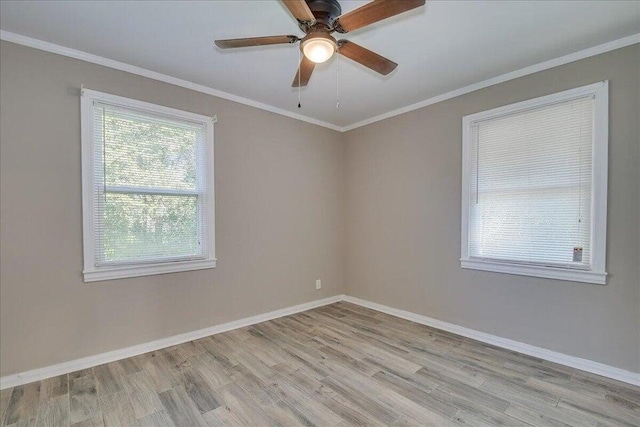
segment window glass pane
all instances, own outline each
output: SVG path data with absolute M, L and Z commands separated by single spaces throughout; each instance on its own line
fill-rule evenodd
M 201 240 L 204 219 L 200 208 L 203 191 L 205 125 L 169 117 L 102 103 L 94 103 L 94 162 L 99 167 L 94 168 L 95 229 L 96 237 L 96 265 L 141 262 L 156 262 L 203 257 L 205 252 Z
M 104 229 L 103 234 L 104 262 L 139 261 L 156 258 L 177 257 L 196 257 L 200 252 L 198 214 L 198 198 L 193 196 L 140 195 L 125 194 L 106 194 L 104 210 Z
M 104 122 L 97 124 L 103 128 L 104 170 L 104 178 L 106 186 L 126 186 L 192 190 L 197 190 L 197 170 L 199 166 L 199 152 L 204 136 L 204 128 L 200 125 L 191 125 L 187 122 L 180 122 L 164 119 L 160 119 L 155 116 L 115 107 L 99 106 L 103 111 L 96 115 Z
M 588 266 L 590 261 L 592 151 L 593 139 L 593 98 L 586 97 L 541 107 L 477 123 L 472 129 L 469 233 L 469 255 L 473 257 L 554 265 Z M 574 249 L 579 249 L 580 257 L 574 259 Z

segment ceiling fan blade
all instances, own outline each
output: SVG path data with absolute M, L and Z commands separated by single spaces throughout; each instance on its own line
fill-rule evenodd
M 386 76 L 398 66 L 398 64 L 359 45 L 346 40 L 340 40 L 338 43 L 338 53 L 375 71 Z
M 267 45 L 280 44 L 288 44 L 297 42 L 300 39 L 294 35 L 282 35 L 280 36 L 268 36 L 262 37 L 242 38 L 236 39 L 216 40 L 215 43 L 218 47 L 224 49 Z
M 424 5 L 427 0 L 374 0 L 369 3 L 343 15 L 337 18 L 338 22 L 338 31 L 343 32 L 349 32 L 404 12 Z
M 292 87 L 306 86 L 308 83 L 316 64 L 312 61 L 303 56 L 298 70 L 292 83 Z
M 313 14 L 305 1 L 306 0 L 282 0 L 285 6 L 298 21 L 307 22 L 311 22 L 316 20 Z

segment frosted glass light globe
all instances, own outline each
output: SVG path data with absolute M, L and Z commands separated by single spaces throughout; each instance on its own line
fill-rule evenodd
M 317 37 L 319 38 L 311 38 L 303 43 L 302 48 L 305 57 L 315 63 L 322 63 L 330 59 L 334 52 L 335 52 L 336 46 L 330 39 Z

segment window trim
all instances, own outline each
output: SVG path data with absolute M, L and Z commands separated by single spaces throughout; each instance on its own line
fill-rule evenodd
M 607 183 L 608 171 L 608 79 L 600 82 L 513 104 L 465 116 L 462 121 L 462 194 L 461 217 L 461 268 L 580 282 L 605 285 L 607 276 L 605 268 L 606 262 Z M 566 268 L 469 257 L 469 222 L 470 208 L 469 204 L 471 155 L 471 126 L 478 122 L 524 111 L 530 109 L 591 95 L 595 98 L 594 113 L 593 153 L 592 162 L 591 239 L 591 257 L 589 269 Z
M 81 92 L 81 140 L 82 184 L 84 281 L 89 282 L 203 269 L 216 268 L 215 243 L 214 145 L 214 124 L 217 118 L 206 116 L 83 88 Z M 157 114 L 167 115 L 183 120 L 201 123 L 205 126 L 205 164 L 204 189 L 202 193 L 202 205 L 204 210 L 203 237 L 205 241 L 204 249 L 205 253 L 204 258 L 185 260 L 96 266 L 93 179 L 94 175 L 93 106 L 94 102 L 100 102 Z

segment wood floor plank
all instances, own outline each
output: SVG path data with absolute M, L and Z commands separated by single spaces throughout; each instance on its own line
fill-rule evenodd
M 473 395 L 467 395 L 455 393 L 443 388 L 438 388 L 430 393 L 433 398 L 439 401 L 459 409 L 456 415 L 464 413 L 466 418 L 481 419 L 490 422 L 497 420 L 506 420 L 510 424 L 524 424 L 523 422 L 512 420 L 508 417 L 502 416 L 506 404 L 508 408 L 509 403 L 505 401 L 489 395 L 482 395 L 482 391 L 471 388 L 470 391 Z M 495 409 L 497 407 L 504 409 Z M 488 400 L 489 404 L 486 404 Z
M 489 379 L 478 388 L 497 397 L 508 401 L 512 403 L 517 403 L 527 406 L 531 401 L 537 404 L 548 405 L 555 408 L 560 399 L 559 397 L 547 392 L 541 391 L 531 386 L 513 383 L 506 381 Z
M 36 426 L 41 427 L 57 427 L 69 425 L 69 412 L 68 408 L 69 402 L 69 398 L 67 393 L 50 398 L 39 404 L 37 416 Z M 64 375 L 65 379 L 66 384 L 66 375 Z
M 122 371 L 126 375 L 130 375 L 139 372 L 143 370 L 141 361 L 144 359 L 144 356 L 136 356 L 120 360 L 117 362 Z
M 344 366 L 346 368 L 367 376 L 371 375 L 376 372 L 376 369 L 370 365 L 354 358 L 343 352 L 330 346 L 323 346 L 320 350 L 322 351 L 326 359 L 330 362 Z
M 376 379 L 385 387 L 427 409 L 431 412 L 438 414 L 449 419 L 457 412 L 457 408 L 454 406 L 434 398 L 430 393 L 425 391 L 421 388 L 410 382 L 391 373 L 380 371 L 372 377 Z
M 208 426 L 213 427 L 241 426 L 240 420 L 236 420 L 233 422 L 231 422 L 222 418 L 216 411 L 221 409 L 224 407 L 220 407 L 215 410 L 209 412 L 202 415 L 204 419 Z
M 203 377 L 196 371 L 190 368 L 183 371 L 184 381 L 184 388 L 187 393 L 202 415 L 203 414 L 213 410 L 220 406 L 219 399 Z
M 37 418 L 32 418 L 27 420 L 19 421 L 15 423 L 4 427 L 36 427 Z
M 636 403 L 633 401 L 615 394 L 608 394 L 605 396 L 605 400 L 615 405 L 618 405 L 631 410 L 636 411 L 640 411 L 640 404 Z
M 337 342 L 321 348 L 325 353 L 329 350 L 337 354 L 336 359 L 344 363 L 349 362 L 355 370 L 359 370 L 368 375 L 373 373 L 367 365 L 354 363 L 343 356 L 348 349 L 352 354 L 359 355 L 360 360 L 367 362 L 372 360 L 386 367 L 399 371 L 410 373 L 416 372 L 421 366 L 405 358 L 400 357 L 388 351 L 382 346 L 376 347 L 363 340 L 359 339 L 354 335 L 350 336 L 342 336 L 336 335 Z M 340 349 L 336 349 L 339 345 Z
M 208 425 L 199 411 L 182 386 L 179 386 L 161 393 L 160 392 L 159 397 L 168 415 L 176 426 L 198 426 L 203 427 Z
M 237 364 L 235 360 L 234 356 L 240 347 L 237 343 L 228 337 L 224 334 L 211 336 L 197 341 L 197 345 L 201 347 L 206 351 L 212 355 L 227 368 L 231 367 Z
M 520 361 L 509 359 L 502 365 L 506 368 L 521 372 L 529 376 L 529 377 L 543 380 L 550 379 L 555 379 L 556 381 L 569 380 L 571 375 L 564 371 L 551 366 L 540 364 L 542 363 L 532 363 L 528 361 Z
M 236 359 L 241 366 L 250 372 L 258 378 L 267 383 L 272 379 L 272 371 L 271 367 L 267 365 L 261 360 L 252 354 L 248 352 L 242 352 L 236 354 Z
M 97 393 L 97 381 L 94 376 L 93 372 L 89 370 L 87 375 L 76 377 L 69 376 L 70 380 L 69 389 L 70 423 L 73 424 L 95 419 L 102 419 L 102 413 L 100 409 L 100 405 Z
M 602 423 L 606 425 L 610 424 L 630 427 L 631 426 L 636 427 L 640 425 L 640 412 L 632 411 L 624 411 L 619 408 L 613 408 L 604 406 L 592 401 L 574 401 L 563 399 L 562 398 L 557 406 L 582 415 L 587 415 L 598 420 Z
M 239 369 L 238 373 L 233 376 L 233 383 L 237 384 L 244 390 L 262 406 L 267 406 L 279 400 L 278 396 L 269 385 L 243 367 Z
M 412 400 L 395 392 L 389 392 L 378 397 L 379 402 L 388 408 L 400 413 L 405 421 L 411 421 L 421 426 L 442 427 L 449 427 L 454 425 L 453 421 L 448 417 L 435 412 L 424 406 L 419 404 Z
M 189 360 L 183 351 L 182 352 L 178 346 L 174 346 L 160 351 L 167 362 L 168 367 L 170 372 L 177 378 L 181 378 L 181 374 L 184 370 L 193 368 L 192 367 Z
M 640 386 L 637 386 L 621 382 L 594 374 L 583 371 L 579 371 L 574 369 L 554 364 L 557 369 L 567 369 L 571 374 L 571 382 L 577 384 L 604 391 L 608 394 L 615 394 L 625 398 L 634 402 L 640 404 Z M 551 364 L 551 362 L 542 361 L 542 363 L 546 365 Z
M 138 423 L 130 401 L 126 392 L 123 389 L 122 391 L 114 392 L 103 396 L 99 395 L 100 406 L 103 416 L 104 424 L 107 426 L 122 427 L 137 427 Z
M 214 410 L 202 415 L 209 426 L 214 427 L 228 427 L 243 426 L 247 425 L 249 427 L 249 425 L 245 424 L 239 419 L 235 415 L 228 406 L 222 405 Z M 260 425 L 255 426 L 260 427 Z
M 41 385 L 40 381 L 28 384 L 14 387 L 7 407 L 4 419 L 4 425 L 8 426 L 15 423 L 22 422 L 29 422 L 36 419 Z
M 362 410 L 356 406 L 340 396 L 336 395 L 323 400 L 322 404 L 338 416 L 343 420 L 341 424 L 343 423 L 350 426 L 381 426 L 385 425 L 382 421 L 378 420 L 367 412 Z
M 493 427 L 497 426 L 512 427 L 530 427 L 529 424 L 517 419 L 496 411 L 485 414 L 480 414 L 476 412 L 471 412 L 460 410 L 454 418 L 455 423 L 462 426 L 477 427 Z
M 157 412 L 162 411 L 163 407 L 153 386 L 150 380 L 144 371 L 138 371 L 134 373 L 123 377 L 124 387 L 132 406 L 136 418 L 140 419 Z
M 160 411 L 150 414 L 138 420 L 139 426 L 142 427 L 177 427 L 169 416 L 164 409 Z
M 205 352 L 192 358 L 191 361 L 193 367 L 207 382 L 212 388 L 217 388 L 228 384 L 232 381 L 229 375 L 225 371 L 224 366 L 209 354 Z
M 429 358 L 416 373 L 418 375 L 430 379 L 439 384 L 452 382 L 465 384 L 477 388 L 487 380 L 487 377 L 481 374 L 476 371 L 466 370 L 462 367 L 458 368 L 454 366 L 443 364 L 433 358 Z
M 564 411 L 560 408 L 547 408 L 543 411 L 537 411 L 532 408 L 526 408 L 512 403 L 505 411 L 505 414 L 534 426 L 561 426 L 584 427 L 595 427 L 603 425 L 592 418 L 586 417 L 576 417 L 575 414 L 568 411 Z
M 10 400 L 13 389 L 13 387 L 11 387 L 1 390 L 0 391 L 0 425 L 2 425 L 4 421 L 4 417 Z
M 193 341 L 189 341 L 179 345 L 166 348 L 165 350 L 171 352 L 175 350 L 182 354 L 185 357 L 189 359 L 196 356 L 200 355 L 204 350 Z
M 508 401 L 478 389 L 462 384 L 457 384 L 452 382 L 440 386 L 430 394 L 438 400 L 468 411 L 490 409 L 496 410 L 502 412 L 510 405 Z
M 318 386 L 309 388 L 303 386 L 290 375 L 289 377 L 280 377 L 275 380 L 275 387 L 281 399 L 294 409 L 297 414 L 301 414 L 304 419 L 308 420 L 315 425 L 334 425 L 339 423 L 341 419 L 327 407 L 321 404 L 323 399 L 321 395 L 316 393 L 317 389 L 323 385 L 318 382 Z M 307 375 L 307 379 L 311 379 Z
M 241 425 L 251 426 L 256 425 L 276 425 L 264 410 L 241 388 L 235 384 L 229 384 L 217 390 L 221 400 L 223 409 L 220 409 L 220 413 L 227 413 L 224 419 L 236 419 L 240 421 Z
M 68 378 L 69 384 L 73 379 L 88 375 L 94 375 L 93 368 L 85 368 L 87 369 L 83 369 L 69 373 Z
M 43 403 L 49 400 L 59 396 L 66 395 L 68 392 L 68 374 L 62 375 L 46 379 L 41 381 L 40 398 L 40 402 Z
M 71 427 L 104 427 L 104 423 L 102 415 L 84 420 L 77 423 L 71 424 Z
M 143 370 L 148 376 L 156 392 L 159 393 L 170 389 L 181 384 L 178 376 L 174 374 L 169 364 L 169 362 L 165 357 L 162 352 L 153 352 L 141 361 L 141 363 Z
M 375 399 L 371 398 L 369 393 L 365 393 L 333 378 L 328 377 L 322 380 L 323 384 L 329 387 L 333 390 L 338 393 L 346 400 L 350 402 L 371 416 L 385 424 L 391 424 L 400 418 L 400 414 L 391 408 L 387 408 L 378 403 Z
M 85 427 L 148 426 L 190 427 L 195 426 L 367 426 L 544 426 L 601 427 L 640 426 L 640 388 L 476 341 L 348 303 L 341 302 L 87 369 L 2 391 L 0 395 L 0 427 L 61 426 Z
M 263 408 L 269 416 L 269 418 L 279 425 L 284 426 L 311 426 L 315 424 L 294 407 L 286 402 L 282 401 L 277 401 Z
M 453 351 L 448 353 L 447 352 L 447 357 L 452 357 L 454 360 L 467 363 L 460 369 L 474 376 L 479 376 L 498 381 L 505 381 L 524 384 L 530 378 L 522 373 L 504 367 L 500 365 L 495 365 L 489 362 L 471 357 L 456 355 Z
M 310 372 L 303 368 L 296 368 L 292 369 L 283 364 L 273 367 L 284 377 L 283 380 L 287 381 L 301 393 L 306 395 L 314 401 L 324 406 L 343 420 L 349 425 L 361 425 L 374 426 L 383 424 L 365 412 L 362 411 L 325 385 Z M 289 411 L 294 413 L 297 419 L 307 425 L 311 422 L 305 414 L 295 408 L 304 404 L 304 402 L 294 405 L 287 405 Z
M 123 387 L 121 379 L 121 375 L 124 373 L 119 363 L 115 362 L 100 365 L 93 368 L 93 372 L 96 379 L 97 389 L 101 396 L 105 396 L 109 394 L 119 392 L 123 390 Z
M 375 334 L 368 331 L 360 330 L 353 332 L 353 336 L 357 339 L 370 345 L 382 347 L 385 350 L 397 356 L 405 358 L 410 353 L 410 349 L 400 345 L 392 339 L 380 334 Z

